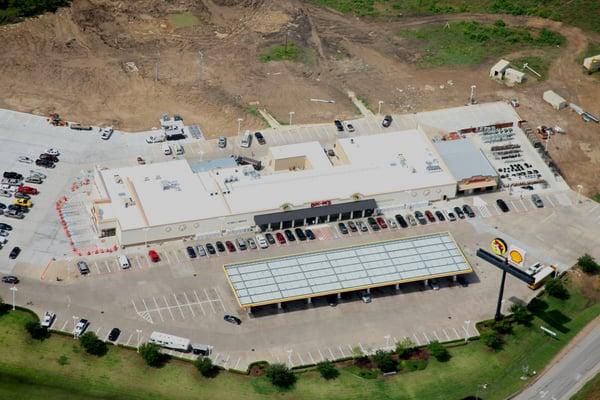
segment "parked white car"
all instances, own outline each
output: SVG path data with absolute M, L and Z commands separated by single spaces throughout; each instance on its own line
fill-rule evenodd
M 33 163 L 33 160 L 31 158 L 24 156 L 19 156 L 18 159 L 19 162 L 26 163 Z
M 114 131 L 113 127 L 103 127 L 105 128 L 101 128 L 101 138 L 104 140 L 108 140 L 111 136 Z
M 55 319 L 56 315 L 52 312 L 46 311 L 43 316 L 41 323 L 41 326 L 44 327 L 48 328 L 51 326 Z
M 160 135 L 156 136 L 152 135 L 145 139 L 146 142 L 150 144 L 153 143 L 158 143 L 166 141 L 166 136 L 164 135 Z
M 51 155 L 55 156 L 59 156 L 60 154 L 60 153 L 57 149 L 53 148 L 50 148 L 46 149 L 45 153 Z
M 41 178 L 42 179 L 46 179 L 47 177 L 43 172 L 36 170 L 30 170 L 30 174 L 33 176 L 37 176 Z
M 85 319 L 81 319 L 77 324 L 74 330 L 73 329 L 73 334 L 76 336 L 81 336 L 85 331 L 89 325 L 89 321 Z
M 257 235 L 256 236 L 256 241 L 259 247 L 264 249 L 269 247 L 268 243 L 266 239 L 263 235 L 259 234 Z

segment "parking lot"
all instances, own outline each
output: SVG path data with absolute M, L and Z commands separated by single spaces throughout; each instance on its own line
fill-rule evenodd
M 110 252 L 74 255 L 54 207 L 57 199 L 69 192 L 74 180 L 85 177 L 89 168 L 100 162 L 103 166 L 134 164 L 136 156 L 142 154 L 150 162 L 169 159 L 159 152 L 160 144 L 146 144 L 144 138 L 151 132 L 128 135 L 116 132 L 109 141 L 101 141 L 96 132 L 73 132 L 65 128 L 51 128 L 43 118 L 2 111 L 0 137 L 7 145 L 0 149 L 0 169 L 27 173 L 15 157 L 19 155 L 34 155 L 48 147 L 61 149 L 61 161 L 41 186 L 33 208 L 24 220 L 8 222 L 15 227 L 10 235 L 8 248 L 18 244 L 24 250 L 16 261 L 9 261 L 5 249 L 0 251 L 0 271 L 17 273 L 22 279 L 16 294 L 17 304 L 26 305 L 40 314 L 49 309 L 57 313 L 54 329 L 71 332 L 78 318 L 88 318 L 91 323 L 89 328 L 104 339 L 114 326 L 122 331 L 117 343 L 136 347 L 147 340 L 152 331 L 162 331 L 214 346 L 212 359 L 224 367 L 243 369 L 251 362 L 260 359 L 298 365 L 391 347 L 399 338 L 408 337 L 420 345 L 435 340 L 453 340 L 477 335 L 474 322 L 492 316 L 500 273 L 474 256 L 478 247 L 486 248 L 493 237 L 501 237 L 527 251 L 527 265 L 539 260 L 566 269 L 584 252 L 600 257 L 595 245 L 600 219 L 600 206 L 586 199 L 579 205 L 577 194 L 554 182 L 546 189 L 529 190 L 517 188 L 507 191 L 466 197 L 418 209 L 390 206 L 383 209 L 386 220 L 418 211 L 447 211 L 467 203 L 473 208 L 476 217 L 411 226 L 343 233 L 336 223 L 311 226 L 316 240 L 298 240 L 245 251 L 225 252 L 190 259 L 186 247 L 253 237 L 252 232 L 134 247 Z M 420 282 L 402 285 L 399 290 L 372 290 L 372 303 L 364 304 L 357 295 L 346 295 L 333 307 L 324 299 L 317 299 L 310 305 L 298 300 L 282 308 L 248 315 L 240 309 L 223 272 L 223 264 L 268 257 L 275 257 L 444 231 L 451 232 L 475 271 L 468 276 L 469 286 L 464 287 L 446 279 L 440 279 L 438 291 Z M 326 148 L 338 135 L 333 124 L 325 124 L 264 130 L 267 143 L 277 145 L 318 139 Z M 90 234 L 84 193 L 72 193 L 63 212 L 73 240 L 80 248 L 93 244 L 96 239 Z M 234 138 L 227 150 L 219 150 L 215 142 L 188 139 L 185 158 L 204 160 L 227 156 L 240 150 Z M 530 289 L 508 278 L 503 309 L 535 294 Z M 376 119 L 368 117 L 353 121 L 357 134 L 379 133 L 382 129 Z M 269 148 L 254 143 L 251 148 L 242 150 L 244 155 L 259 156 Z M 85 260 L 91 272 L 83 277 L 76 268 L 77 260 Z M 224 314 L 236 315 L 242 319 L 240 327 L 223 321 Z M 119 254 L 127 255 L 131 267 L 123 270 L 116 259 Z M 545 208 L 537 208 L 531 200 L 531 193 L 539 193 Z M 5 300 L 12 297 L 8 285 L 1 285 L 0 294 Z M 508 213 L 502 212 L 495 201 L 501 197 L 510 209 Z M 160 260 L 153 263 L 148 254 L 149 249 L 157 250 Z M 401 118 L 392 125 L 404 129 Z

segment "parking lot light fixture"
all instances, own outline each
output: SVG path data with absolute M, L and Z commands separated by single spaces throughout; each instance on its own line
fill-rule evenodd
M 292 123 L 292 118 L 295 113 L 294 111 L 290 111 L 289 114 L 289 124 L 291 127 Z
M 137 337 L 137 348 L 139 353 L 139 349 L 141 340 L 141 336 L 142 330 L 140 329 L 136 329 Z
M 13 286 L 9 289 L 12 291 L 12 309 L 14 312 L 15 308 L 15 295 L 18 290 L 19 289 L 15 286 Z
M 243 118 L 238 118 L 237 120 L 238 124 L 238 128 L 237 135 L 239 136 L 241 132 L 241 123 L 243 120 Z
M 578 184 L 577 187 L 577 199 L 576 204 L 581 204 L 581 195 L 583 187 L 581 184 Z
M 378 102 L 378 115 L 381 115 L 381 110 L 382 106 L 384 103 L 384 101 L 380 100 Z

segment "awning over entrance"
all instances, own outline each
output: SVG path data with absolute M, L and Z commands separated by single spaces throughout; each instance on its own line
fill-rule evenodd
M 333 222 L 333 221 L 367 217 L 373 214 L 377 206 L 376 200 L 371 199 L 343 203 L 293 210 L 266 214 L 262 214 L 254 216 L 255 224 L 263 230 L 272 229 L 274 230 L 320 223 Z

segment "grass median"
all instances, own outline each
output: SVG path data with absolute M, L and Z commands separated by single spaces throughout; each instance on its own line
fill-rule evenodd
M 444 363 L 431 359 L 424 370 L 400 373 L 394 376 L 365 379 L 357 374 L 357 368 L 346 363 L 339 366 L 340 376 L 332 381 L 326 381 L 315 371 L 300 371 L 296 386 L 287 390 L 276 389 L 264 378 L 222 372 L 213 378 L 202 378 L 191 363 L 171 359 L 163 368 L 152 368 L 145 365 L 137 353 L 133 350 L 110 346 L 107 354 L 102 357 L 87 355 L 71 337 L 54 334 L 42 342 L 30 339 L 24 329 L 24 324 L 35 317 L 23 311 L 8 312 L 0 317 L 0 341 L 4 349 L 0 364 L 0 398 L 27 399 L 43 397 L 47 400 L 68 398 L 73 399 L 264 399 L 272 398 L 287 399 L 457 399 L 476 394 L 479 386 L 486 383 L 485 399 L 503 399 L 527 383 L 521 377 L 532 375 L 532 371 L 539 371 L 590 321 L 600 314 L 600 305 L 587 298 L 574 284 L 567 282 L 571 295 L 569 299 L 563 300 L 542 296 L 545 306 L 537 312 L 531 327 L 516 325 L 513 334 L 506 336 L 503 350 L 496 352 L 489 351 L 483 343 L 476 341 L 450 348 L 451 360 Z M 549 337 L 540 330 L 542 325 L 558 333 L 558 338 Z

